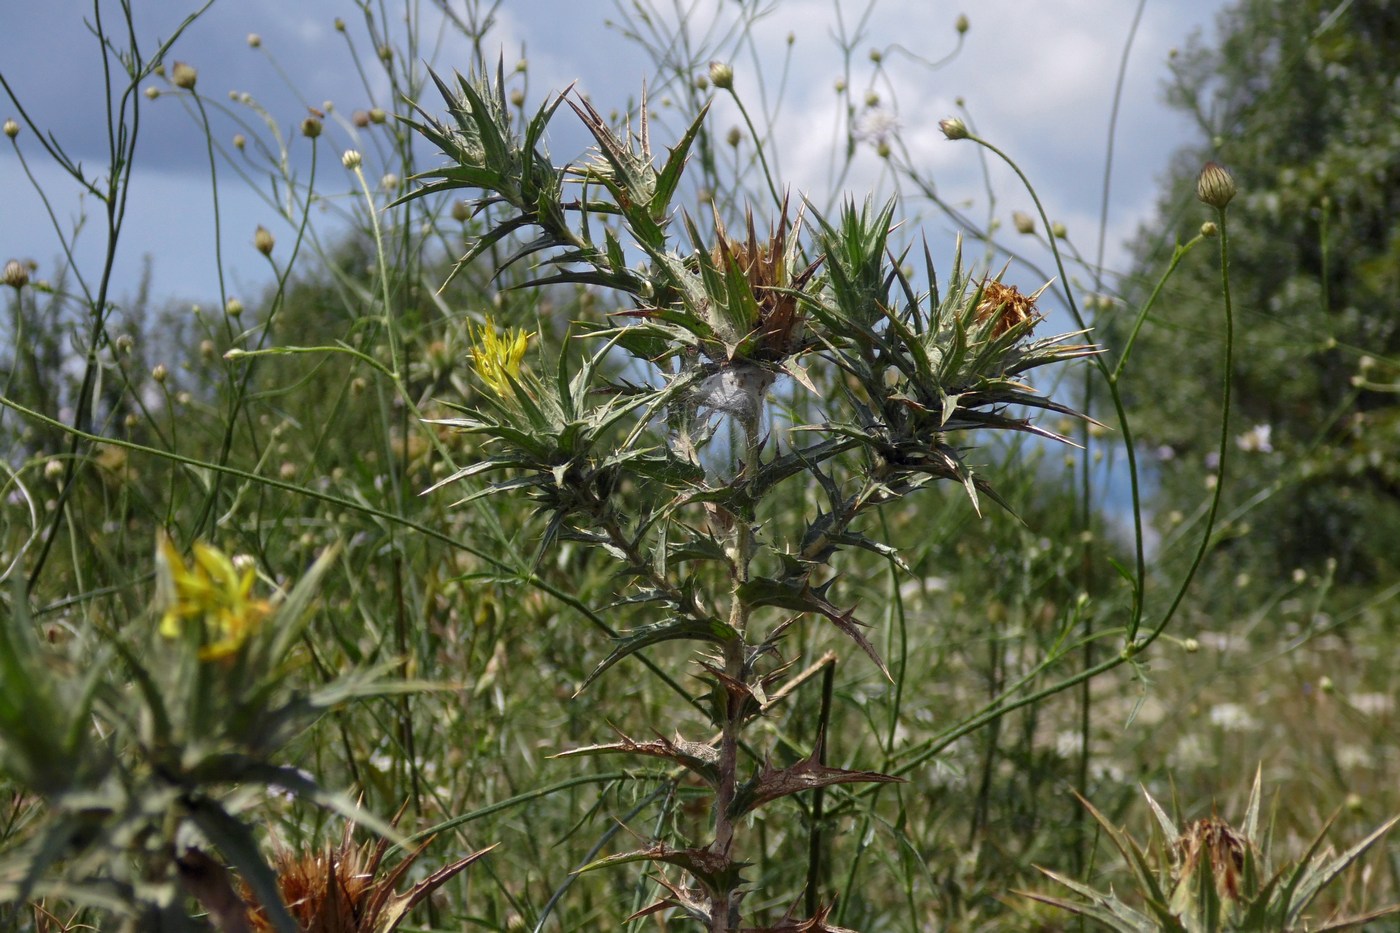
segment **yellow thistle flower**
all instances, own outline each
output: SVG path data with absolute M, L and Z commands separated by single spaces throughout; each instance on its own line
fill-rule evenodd
M 499 334 L 493 320 L 488 316 L 483 326 L 472 328 L 471 334 L 474 345 L 470 351 L 474 369 L 481 380 L 499 396 L 508 398 L 512 393 L 510 380 L 519 378 L 523 360 L 530 334 L 522 329 L 505 329 L 504 334 Z
M 189 625 L 200 626 L 202 644 L 198 656 L 201 661 L 225 659 L 237 653 L 270 612 L 269 602 L 250 597 L 256 574 L 252 566 L 240 571 L 226 554 L 204 543 L 195 543 L 192 562 L 187 565 L 168 537 L 161 535 L 157 551 L 157 599 L 162 615 L 159 625 L 160 634 L 167 639 L 180 639 Z

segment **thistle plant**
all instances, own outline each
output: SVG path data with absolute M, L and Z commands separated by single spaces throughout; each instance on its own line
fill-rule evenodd
M 544 521 L 537 561 L 558 540 L 581 542 L 613 560 L 619 585 L 613 607 L 644 611 L 644 621 L 618 634 L 587 682 L 647 648 L 675 641 L 691 644 L 712 734 L 621 740 L 573 750 L 574 755 L 630 754 L 662 759 L 706 789 L 711 818 L 700 839 L 661 840 L 586 867 L 641 861 L 656 866 L 661 896 L 637 916 L 668 910 L 714 932 L 757 928 L 744 908 L 755 844 L 743 831 L 751 814 L 783 798 L 836 785 L 895 781 L 889 774 L 827 766 L 824 735 L 796 757 L 752 745 L 753 724 L 796 692 L 791 636 L 825 622 L 860 648 L 879 671 L 889 674 L 854 607 L 843 606 L 838 585 L 841 552 L 862 548 L 900 565 L 896 544 L 874 536 L 870 520 L 883 508 L 945 479 L 960 485 L 974 506 L 1000 497 L 967 457 L 970 432 L 1003 429 L 1062 439 L 1025 418 L 1028 409 L 1075 414 L 1024 383 L 1030 371 L 1095 353 L 1071 334 L 1037 339 L 1035 295 L 963 267 L 959 252 L 942 287 L 930 251 L 924 249 L 921 288 L 889 241 L 895 205 L 847 204 L 831 219 L 785 208 L 764 234 L 750 213 L 736 238 L 717 213 L 703 225 L 673 206 L 688 152 L 705 116 L 703 109 L 658 166 L 653 154 L 644 99 L 638 125 L 612 129 L 587 102 L 559 94 L 515 132 L 498 74 L 436 81 L 451 115 L 445 123 L 424 111 L 415 129 L 441 149 L 450 164 L 422 173 L 411 198 L 466 189 L 492 221 L 457 264 L 460 268 L 513 236 L 521 240 L 503 264 L 539 257 L 535 287 L 563 283 L 618 292 L 625 306 L 606 321 L 573 325 L 589 347 L 577 363 L 569 347 L 521 355 L 525 334 L 484 328 L 472 356 L 482 390 L 445 424 L 481 439 L 488 456 L 453 473 L 432 488 L 485 478 L 463 501 L 499 494 L 528 495 Z M 540 145 L 546 126 L 566 100 L 596 141 L 596 155 L 584 164 L 554 166 Z M 810 905 L 804 920 L 794 905 L 772 930 L 832 930 L 829 905 Z M 791 535 L 774 521 L 777 493 L 799 485 L 804 514 Z M 765 403 L 779 398 L 818 417 L 781 432 L 765 416 Z
M 1260 824 L 1262 775 L 1256 772 L 1243 825 L 1237 829 L 1213 814 L 1180 827 L 1147 792 L 1143 792 L 1157 824 L 1156 844 L 1145 848 L 1086 801 L 1081 801 L 1128 864 L 1138 904 L 1131 904 L 1111 891 L 1106 893 L 1043 868 L 1046 875 L 1083 898 L 1078 901 L 1034 892 L 1025 896 L 1098 921 L 1118 933 L 1267 933 L 1305 929 L 1323 931 L 1351 929 L 1400 912 L 1400 904 L 1377 909 L 1362 914 L 1310 922 L 1307 913 L 1315 898 L 1400 821 L 1394 816 L 1341 854 L 1323 845 L 1330 823 L 1310 842 L 1301 858 L 1286 862 L 1277 854 L 1272 829 Z
M 384 680 L 388 665 L 364 667 L 314 688 L 300 686 L 294 674 L 305 659 L 301 644 L 318 584 L 337 556 L 332 548 L 288 591 L 262 598 L 253 568 L 201 542 L 187 561 L 169 539 L 160 539 L 156 562 L 158 622 L 82 639 L 59 633 L 43 644 L 22 599 L 14 599 L 0 621 L 0 772 L 25 794 L 37 826 L 21 843 L 0 853 L 0 903 L 47 898 L 94 909 L 125 930 L 194 929 L 185 901 L 192 897 L 221 929 L 244 929 L 245 901 L 237 894 L 226 866 L 232 866 L 259 910 L 262 928 L 294 933 L 302 929 L 281 901 L 277 877 L 261 855 L 251 820 L 272 790 L 330 809 L 396 838 L 393 828 L 362 811 L 349 797 L 326 790 L 307 771 L 279 761 L 280 749 L 326 712 L 351 699 L 406 689 Z

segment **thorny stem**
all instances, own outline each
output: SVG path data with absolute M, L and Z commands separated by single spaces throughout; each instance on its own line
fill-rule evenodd
M 723 698 L 719 764 L 715 803 L 715 834 L 712 851 L 736 861 L 734 847 L 734 821 L 730 812 L 737 788 L 738 756 L 744 697 L 722 683 L 717 694 Z M 729 623 L 737 634 L 723 645 L 724 673 L 731 681 L 746 685 L 747 628 L 751 609 L 739 591 L 749 578 L 749 566 L 753 556 L 754 507 L 749 503 L 734 517 L 731 576 L 733 581 Z M 759 421 L 759 406 L 739 416 L 745 436 L 743 464 L 735 483 L 747 482 L 756 474 L 762 445 Z M 711 902 L 711 933 L 728 933 L 737 921 L 740 892 L 735 887 L 716 892 Z

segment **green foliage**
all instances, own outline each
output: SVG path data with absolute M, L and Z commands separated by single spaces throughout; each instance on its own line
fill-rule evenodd
M 1113 892 L 1104 893 L 1048 870 L 1046 874 L 1086 900 L 1076 901 L 1038 894 L 1029 897 L 1096 920 L 1118 933 L 1226 933 L 1230 931 L 1257 933 L 1299 929 L 1313 900 L 1347 868 L 1400 821 L 1400 817 L 1392 818 L 1341 854 L 1322 849 L 1325 827 L 1298 859 L 1284 863 L 1274 850 L 1274 832 L 1260 827 L 1261 777 L 1256 773 L 1243 827 L 1237 829 L 1215 816 L 1196 820 L 1182 831 L 1149 794 L 1145 796 L 1159 827 L 1153 856 L 1086 801 L 1082 801 L 1130 867 L 1141 910 L 1130 905 Z M 1355 916 L 1330 918 L 1321 925 L 1305 927 L 1321 931 L 1351 929 L 1400 912 L 1400 904 Z
M 1243 0 L 1222 14 L 1219 47 L 1198 44 L 1177 58 L 1171 100 L 1198 120 L 1206 142 L 1180 152 L 1157 227 L 1141 236 L 1133 282 L 1152 281 L 1172 240 L 1192 238 L 1204 215 L 1184 203 L 1190 177 L 1207 157 L 1227 164 L 1236 176 L 1241 194 L 1231 205 L 1232 277 L 1238 300 L 1240 349 L 1234 368 L 1238 485 L 1226 507 L 1238 507 L 1236 526 L 1246 523 L 1261 533 L 1232 542 L 1237 567 L 1277 580 L 1299 567 L 1315 571 L 1332 558 L 1345 582 L 1392 580 L 1397 570 L 1391 543 L 1400 531 L 1394 389 L 1400 332 L 1390 311 L 1399 293 L 1400 243 L 1390 219 L 1400 207 L 1400 115 L 1394 95 L 1400 14 L 1385 5 Z M 1186 266 L 1168 285 L 1134 353 L 1139 374 L 1127 400 L 1142 412 L 1140 431 L 1149 449 L 1159 449 L 1160 515 L 1191 511 L 1199 501 L 1217 421 L 1212 354 L 1199 350 L 1215 344 L 1222 327 L 1213 272 L 1199 264 Z M 1107 345 L 1120 347 L 1128 326 L 1120 318 L 1102 331 Z M 1145 293 L 1145 285 L 1128 289 L 1130 302 Z

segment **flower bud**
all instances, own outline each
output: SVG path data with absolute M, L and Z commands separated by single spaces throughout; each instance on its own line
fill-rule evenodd
M 454 220 L 460 223 L 464 222 L 470 218 L 471 214 L 471 206 L 466 200 L 456 200 L 451 207 L 451 215 Z
M 1030 215 L 1021 211 L 1015 211 L 1012 216 L 1013 224 L 1018 233 L 1028 235 L 1035 233 L 1035 219 Z
M 246 137 L 242 134 L 235 134 L 232 140 L 232 143 L 236 150 L 242 151 L 245 149 L 246 143 Z
M 370 125 L 370 118 L 368 112 L 364 110 L 355 110 L 352 114 L 352 122 L 354 126 L 361 129 L 366 128 Z
M 171 72 L 171 80 L 175 86 L 185 90 L 194 90 L 197 80 L 197 70 L 192 66 L 184 62 L 176 61 Z
M 870 61 L 879 64 L 883 59 L 883 51 L 877 48 L 871 48 L 868 54 Z
M 46 479 L 53 481 L 59 480 L 63 475 L 65 471 L 65 467 L 63 461 L 56 459 L 49 459 L 45 464 L 43 473 Z
M 729 64 L 717 61 L 711 61 L 709 68 L 709 79 L 716 88 L 723 90 L 733 89 L 733 68 Z
M 123 354 L 129 354 L 132 350 L 134 346 L 134 338 L 127 334 L 123 334 L 118 336 L 115 342 L 116 349 Z
M 258 225 L 256 229 L 253 242 L 256 249 L 265 256 L 270 256 L 275 244 L 275 238 L 265 227 Z
M 362 157 L 359 151 L 352 149 L 346 149 L 342 156 L 342 164 L 348 170 L 354 170 L 360 167 L 362 161 Z
M 241 301 L 237 297 L 232 297 L 227 300 L 225 311 L 228 316 L 236 319 L 243 313 L 244 307 Z
M 1214 221 L 1209 221 L 1202 224 L 1200 230 L 1201 236 L 1209 238 L 1218 236 L 1219 231 L 1218 226 Z
M 939 127 L 947 139 L 952 140 L 958 140 L 967 138 L 969 133 L 964 121 L 955 117 L 940 120 Z
M 400 181 L 399 176 L 393 173 L 386 173 L 381 180 L 381 188 L 387 192 L 393 192 L 399 187 Z
M 1068 237 L 1067 229 L 1063 223 L 1058 221 L 1053 223 L 1051 229 L 1052 236 L 1057 239 L 1064 239 Z
M 1202 169 L 1197 182 L 1197 196 L 1199 200 L 1218 209 L 1224 209 L 1236 194 L 1237 189 L 1232 174 L 1224 166 L 1209 160 Z
M 322 131 L 323 125 L 321 119 L 315 116 L 308 116 L 300 125 L 302 135 L 310 139 L 314 139 L 320 136 Z
M 1182 641 L 1182 648 L 1187 653 L 1193 654 L 1199 652 L 1200 648 L 1199 641 L 1195 638 L 1188 637 Z
M 3 126 L 3 131 L 5 136 L 11 139 L 16 138 L 20 131 L 20 125 L 13 119 L 5 119 Z
M 732 147 L 738 147 L 742 140 L 742 131 L 736 126 L 730 128 L 726 136 L 727 143 Z
M 149 100 L 155 101 L 160 95 L 160 90 L 154 86 L 149 86 L 144 89 L 144 96 Z
M 342 17 L 336 17 L 334 20 L 334 27 L 337 32 L 345 33 L 346 29 L 346 24 Z
M 382 108 L 376 107 L 370 108 L 369 115 L 370 123 L 377 125 L 381 125 L 386 122 L 387 116 L 386 112 Z
M 955 30 L 960 35 L 966 34 L 970 27 L 970 22 L 968 18 L 965 14 L 959 14 L 955 21 Z
M 158 364 L 151 370 L 151 376 L 154 381 L 159 384 L 164 384 L 168 377 L 168 368 L 163 364 Z
M 523 107 L 525 100 L 524 92 L 519 87 L 511 90 L 509 97 L 509 101 L 511 105 L 517 108 Z
M 207 361 L 212 361 L 216 355 L 216 350 L 215 345 L 212 340 L 206 339 L 200 342 L 199 350 L 201 358 Z
M 247 43 L 250 48 L 256 49 L 261 46 L 261 38 L 259 34 L 255 33 L 250 33 L 247 37 Z
M 12 259 L 6 263 L 0 276 L 0 281 L 18 291 L 28 284 L 30 279 L 29 271 L 21 261 Z

